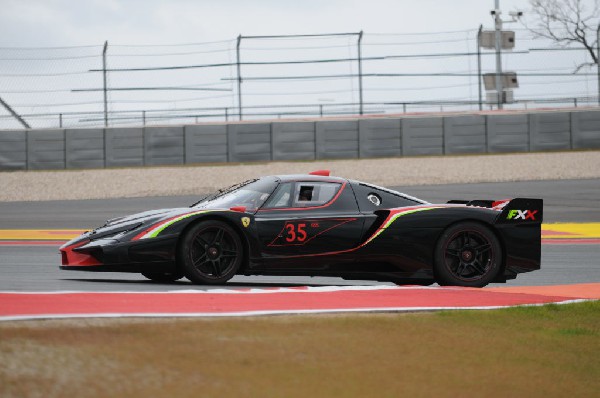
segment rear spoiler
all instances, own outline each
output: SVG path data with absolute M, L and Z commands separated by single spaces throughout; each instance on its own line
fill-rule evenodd
M 473 200 L 469 201 L 461 200 L 452 200 L 447 202 L 450 204 L 463 204 L 467 206 L 471 206 L 491 208 L 502 211 L 496 218 L 496 223 L 519 223 L 523 222 L 528 223 L 542 223 L 543 219 L 543 199 L 521 198 L 514 199 L 509 199 L 496 201 L 490 200 Z
M 543 220 L 543 199 L 520 198 L 516 198 L 509 201 L 503 208 L 501 214 L 496 218 L 496 223 L 519 223 L 523 222 L 528 223 L 534 223 L 541 224 Z

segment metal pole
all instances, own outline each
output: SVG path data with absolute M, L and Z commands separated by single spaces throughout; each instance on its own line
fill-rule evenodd
M 237 74 L 238 88 L 238 112 L 240 122 L 242 119 L 242 95 L 241 88 L 242 80 L 241 75 L 240 52 L 240 48 L 242 37 L 241 33 L 237 38 L 236 55 Z
M 407 104 L 405 103 L 401 104 L 403 105 L 403 113 L 406 113 L 407 109 Z
M 320 117 L 323 117 L 323 105 L 321 104 L 320 103 L 319 108 Z
M 146 124 L 146 111 L 144 111 L 146 110 L 142 111 L 142 118 L 143 126 L 147 125 Z
M 59 115 L 59 128 L 62 128 L 63 126 L 63 115 L 61 112 Z
M 500 15 L 500 9 L 499 0 L 495 0 L 495 40 L 496 62 L 496 74 L 495 78 L 497 97 L 497 103 L 498 109 L 502 109 L 503 107 L 502 69 L 501 58 L 501 45 L 502 21 Z
M 600 25 L 599 23 L 597 30 L 597 43 L 596 41 L 597 47 L 596 57 L 597 63 L 597 72 L 598 80 L 597 78 L 598 88 L 598 103 L 600 107 Z
M 103 49 L 102 57 L 103 67 L 103 78 L 104 112 L 104 123 L 105 127 L 108 127 L 108 118 L 107 95 L 107 80 L 106 59 L 106 55 L 108 43 L 109 42 L 105 41 Z
M 482 25 L 480 25 L 477 36 L 477 46 L 478 68 L 478 100 L 479 108 L 480 112 L 483 108 L 482 101 L 482 80 L 481 73 L 482 75 L 481 68 L 481 43 Z
M 361 46 L 363 35 L 363 31 L 361 30 L 358 35 L 357 47 L 358 53 L 358 69 L 359 91 L 359 114 L 363 116 L 363 97 L 362 74 L 362 65 Z
M 228 121 L 228 116 L 229 118 L 228 113 L 228 108 L 223 109 L 225 110 L 225 121 Z
M 0 97 L 0 105 L 2 105 L 14 118 L 26 128 L 29 129 L 31 128 L 29 124 L 15 111 Z

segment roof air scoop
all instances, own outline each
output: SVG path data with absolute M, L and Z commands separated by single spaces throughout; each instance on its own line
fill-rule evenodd
M 317 170 L 309 173 L 310 175 L 323 176 L 330 176 L 330 170 Z

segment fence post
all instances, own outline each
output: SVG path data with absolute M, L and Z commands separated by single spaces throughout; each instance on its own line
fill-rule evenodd
M 361 30 L 358 35 L 357 47 L 358 53 L 358 71 L 359 93 L 359 114 L 363 116 L 363 98 L 362 75 L 362 65 L 361 46 L 363 35 L 363 31 Z
M 482 31 L 482 24 L 481 24 L 478 31 L 477 38 L 477 46 L 478 68 L 478 77 L 477 75 L 478 83 L 478 100 L 479 108 L 480 112 L 483 108 L 482 103 L 482 92 L 481 73 L 482 75 L 481 68 L 481 43 L 480 43 Z
M 142 121 L 144 127 L 146 124 L 146 112 L 144 109 L 142 112 Z
M 242 37 L 241 33 L 237 38 L 236 55 L 237 74 L 238 88 L 238 112 L 240 122 L 242 119 L 242 95 L 241 88 L 242 80 L 241 75 L 240 52 L 240 48 Z
M 598 103 L 600 106 L 600 39 L 600 23 L 597 28 L 597 40 L 596 42 L 597 46 L 596 51 L 597 49 L 596 55 L 597 71 L 597 75 L 598 95 Z
M 225 117 L 225 121 L 228 121 L 229 116 L 228 113 L 228 108 L 224 108 Z
M 105 41 L 103 49 L 102 57 L 103 67 L 103 91 L 104 113 L 104 123 L 105 127 L 108 127 L 108 121 L 107 98 L 107 79 L 106 60 L 106 56 L 108 43 L 109 42 Z
M 63 115 L 61 112 L 59 115 L 59 128 L 62 128 L 63 126 Z

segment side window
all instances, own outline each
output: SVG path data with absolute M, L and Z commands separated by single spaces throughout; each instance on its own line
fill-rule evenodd
M 290 207 L 291 205 L 292 192 L 293 188 L 293 183 L 284 183 L 279 185 L 279 186 L 264 206 L 264 208 L 283 208 Z
M 320 206 L 332 200 L 339 190 L 342 184 L 336 183 L 306 182 L 297 182 L 295 186 L 293 204 L 292 202 L 292 207 L 305 207 Z
M 353 186 L 361 211 L 373 211 L 382 208 L 390 208 L 412 206 L 424 203 L 409 198 L 385 189 L 373 185 L 362 183 Z

